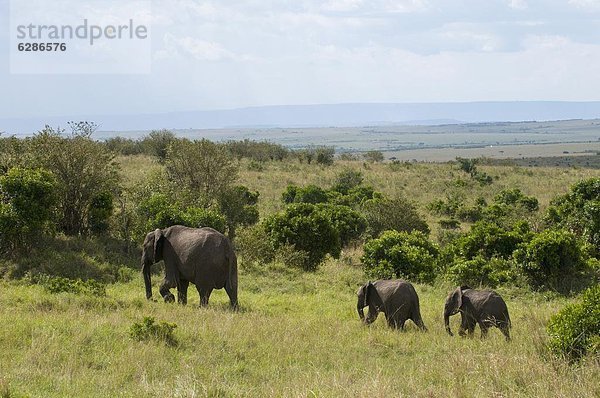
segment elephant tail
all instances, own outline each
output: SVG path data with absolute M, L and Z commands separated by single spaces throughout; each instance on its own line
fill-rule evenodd
M 225 288 L 230 298 L 230 303 L 233 309 L 237 309 L 238 307 L 237 295 L 238 285 L 238 276 L 237 257 L 233 249 L 231 242 L 228 242 L 228 249 L 226 252 L 226 259 L 228 263 L 229 269 L 228 279 L 227 279 Z

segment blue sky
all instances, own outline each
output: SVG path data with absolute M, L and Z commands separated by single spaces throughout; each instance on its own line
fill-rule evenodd
M 365 102 L 435 102 L 505 100 L 600 100 L 600 0 L 461 0 L 312 0 L 278 1 L 273 0 L 225 1 L 173 0 L 152 2 L 152 73 L 136 75 L 18 75 L 9 73 L 8 48 L 10 44 L 8 28 L 0 30 L 0 118 L 86 114 L 152 113 L 185 110 L 201 110 L 265 105 Z M 8 0 L 0 0 L 0 26 L 7 27 L 9 21 Z

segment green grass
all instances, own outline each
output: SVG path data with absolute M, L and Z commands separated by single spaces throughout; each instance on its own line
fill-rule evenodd
M 448 337 L 443 326 L 442 309 L 450 285 L 417 285 L 424 320 L 430 331 L 423 333 L 410 323 L 404 332 L 389 330 L 382 315 L 372 327 L 361 326 L 356 313 L 356 289 L 366 281 L 360 263 L 361 248 L 346 251 L 339 260 L 330 260 L 313 274 L 278 265 L 240 269 L 240 312 L 230 312 L 225 291 L 214 291 L 209 308 L 198 308 L 199 297 L 191 286 L 188 307 L 145 301 L 142 277 L 138 273 L 131 282 L 107 285 L 106 297 L 66 293 L 52 294 L 39 285 L 0 280 L 0 397 L 107 397 L 187 397 L 272 396 L 299 397 L 325 396 L 521 397 L 600 397 L 600 363 L 589 360 L 575 367 L 551 358 L 545 349 L 547 319 L 572 300 L 555 294 L 505 288 L 498 290 L 507 300 L 513 323 L 513 341 L 507 344 L 496 329 L 487 340 Z M 450 164 L 368 165 L 361 162 L 338 162 L 330 168 L 293 162 L 266 162 L 264 171 L 251 171 L 245 159 L 240 166 L 240 183 L 260 192 L 259 208 L 262 217 L 284 208 L 279 197 L 289 183 L 300 185 L 315 184 L 328 188 L 344 166 L 362 170 L 366 183 L 389 195 L 403 195 L 414 201 L 436 235 L 438 219 L 425 211 L 427 203 L 450 194 L 464 195 L 468 202 L 481 195 L 489 201 L 503 188 L 517 188 L 540 199 L 541 215 L 553 196 L 564 193 L 578 180 L 600 175 L 600 171 L 592 169 L 479 165 L 478 169 L 497 178 L 491 186 L 480 186 Z M 87 240 L 57 236 L 25 259 L 0 264 L 4 276 L 21 276 L 30 269 L 72 277 L 94 277 L 123 266 L 135 267 L 139 262 L 139 253 L 125 254 L 121 246 L 109 240 Z M 178 325 L 173 334 L 178 344 L 169 345 L 157 339 L 139 343 L 130 337 L 131 326 L 146 317 Z M 134 187 L 162 166 L 147 156 L 119 157 L 126 187 Z M 110 274 L 106 281 L 129 280 Z M 458 315 L 451 320 L 454 331 L 458 328 Z M 155 296 L 160 277 L 153 276 Z
M 452 338 L 445 334 L 442 317 L 443 301 L 451 286 L 417 286 L 424 319 L 430 331 L 422 333 L 411 323 L 404 332 L 388 329 L 382 315 L 372 327 L 362 327 L 355 311 L 355 290 L 364 280 L 361 269 L 353 265 L 342 265 L 342 261 L 330 261 L 316 273 L 305 273 L 276 266 L 266 269 L 242 270 L 240 276 L 240 312 L 230 312 L 225 292 L 215 291 L 208 308 L 198 308 L 198 296 L 190 291 L 190 304 L 186 307 L 145 301 L 142 277 L 129 283 L 109 285 L 106 298 L 68 294 L 49 294 L 39 286 L 0 282 L 0 297 L 0 381 L 12 395 L 55 397 L 70 396 L 224 396 L 534 396 L 539 397 L 562 396 L 594 397 L 600 395 L 600 366 L 592 362 L 576 367 L 570 367 L 543 354 L 546 320 L 569 300 L 565 299 L 547 299 L 538 294 L 503 291 L 513 318 L 513 341 L 507 344 L 497 330 L 492 331 L 488 340 Z M 172 347 L 159 341 L 137 342 L 129 337 L 130 326 L 147 316 L 177 324 L 174 334 L 179 344 Z M 458 319 L 453 319 L 453 329 L 457 329 Z

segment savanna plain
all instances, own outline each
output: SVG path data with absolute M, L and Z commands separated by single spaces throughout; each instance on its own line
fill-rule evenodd
M 54 294 L 25 278 L 0 280 L 0 397 L 154 397 L 158 396 L 189 397 L 277 396 L 294 397 L 370 396 L 471 397 L 600 397 L 600 364 L 590 359 L 573 365 L 551 356 L 546 349 L 548 318 L 575 299 L 573 295 L 508 286 L 495 288 L 506 300 L 512 319 L 512 341 L 506 342 L 497 329 L 492 329 L 487 339 L 471 338 L 449 337 L 444 330 L 442 313 L 445 297 L 456 285 L 438 279 L 432 284 L 415 283 L 427 332 L 421 332 L 410 321 L 402 332 L 388 328 L 383 315 L 370 327 L 362 325 L 356 313 L 356 290 L 368 280 L 361 263 L 362 244 L 345 247 L 339 259 L 327 258 L 316 271 L 307 272 L 276 261 L 269 264 L 250 264 L 239 257 L 239 312 L 230 311 L 225 291 L 215 291 L 207 308 L 200 308 L 195 288 L 190 289 L 188 306 L 145 300 L 142 275 L 132 270 L 139 266 L 139 246 L 118 257 L 133 276 L 130 280 L 109 284 L 103 297 L 65 293 Z M 260 192 L 258 204 L 261 218 L 285 208 L 280 197 L 289 184 L 331 186 L 339 172 L 348 168 L 360 171 L 366 184 L 392 197 L 400 195 L 413 201 L 431 228 L 432 240 L 440 237 L 439 218 L 427 211 L 428 203 L 452 195 L 468 198 L 483 197 L 490 202 L 502 189 L 517 188 L 539 200 L 541 214 L 554 196 L 566 193 L 571 185 L 585 178 L 600 177 L 598 169 L 574 167 L 535 167 L 478 165 L 479 170 L 494 178 L 493 184 L 482 185 L 470 180 L 454 163 L 370 163 L 360 160 L 336 161 L 330 166 L 291 160 L 263 162 L 258 168 L 251 160 L 240 159 L 239 183 Z M 164 166 L 153 157 L 138 155 L 117 157 L 124 186 L 139 185 Z M 136 341 L 130 337 L 130 326 L 146 317 L 175 324 L 173 345 L 160 340 Z M 82 256 L 94 257 L 95 242 L 71 242 L 69 238 L 59 236 L 56 251 L 66 247 Z M 157 293 L 161 269 L 158 263 L 153 276 L 153 290 Z M 451 320 L 452 330 L 458 329 L 458 315 Z

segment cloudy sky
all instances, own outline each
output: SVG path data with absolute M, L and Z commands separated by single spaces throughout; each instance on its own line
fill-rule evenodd
M 246 1 L 152 0 L 152 29 L 151 74 L 102 74 L 28 75 L 10 73 L 8 51 L 12 44 L 8 29 L 0 29 L 0 118 L 86 114 L 152 113 L 185 110 L 203 110 L 265 105 L 364 102 L 440 102 L 494 100 L 600 100 L 600 0 L 250 0 Z M 0 27 L 9 26 L 9 0 L 0 0 Z

